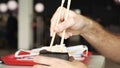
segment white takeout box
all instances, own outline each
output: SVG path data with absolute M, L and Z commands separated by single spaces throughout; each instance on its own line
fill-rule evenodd
M 23 50 L 21 49 L 16 52 L 15 55 L 16 58 L 20 58 L 19 59 L 24 57 L 25 60 L 26 58 L 29 59 L 27 58 L 31 59 L 31 57 L 38 55 L 39 55 L 40 51 L 42 50 L 46 50 L 50 51 L 55 52 L 61 52 L 61 48 L 62 50 L 62 52 L 68 52 L 69 56 L 75 57 L 73 58 L 76 60 L 84 60 L 84 57 L 82 56 L 87 56 L 88 49 L 86 45 L 79 45 L 68 47 L 67 47 L 64 45 L 56 45 L 52 47 L 51 50 L 49 49 L 51 48 L 47 46 L 43 47 L 30 50 Z M 24 54 L 26 55 L 19 55 L 20 51 L 21 53 L 22 51 L 30 53 L 31 54 L 26 54 L 28 55 Z M 86 54 L 82 53 L 85 51 L 86 51 Z

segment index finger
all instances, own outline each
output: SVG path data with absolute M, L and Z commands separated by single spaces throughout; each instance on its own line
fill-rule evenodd
M 51 19 L 50 34 L 52 36 L 53 35 L 56 24 L 57 26 L 57 21 L 59 24 L 59 22 L 64 20 L 64 13 L 63 9 L 65 8 L 61 7 L 63 8 L 59 7 L 56 11 Z M 62 8 L 62 12 L 61 10 Z M 61 12 L 60 13 L 60 11 L 61 11 Z

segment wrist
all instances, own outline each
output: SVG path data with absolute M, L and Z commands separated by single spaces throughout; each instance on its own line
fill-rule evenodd
M 94 25 L 94 21 L 88 18 L 83 16 L 83 23 L 85 24 L 83 28 L 82 29 L 81 31 L 80 29 L 80 35 L 83 34 L 87 33 L 91 31 Z

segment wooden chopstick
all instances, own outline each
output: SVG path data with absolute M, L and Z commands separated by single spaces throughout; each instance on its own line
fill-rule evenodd
M 59 15 L 58 16 L 56 25 L 58 25 L 58 24 L 60 20 L 60 16 L 62 11 L 63 5 L 64 7 L 65 0 L 62 0 L 61 4 L 60 8 L 61 7 L 59 11 Z M 66 30 L 64 30 L 62 34 L 62 36 L 60 44 L 60 51 L 63 52 L 62 49 L 62 45 L 64 45 L 64 39 Z M 67 5 L 67 9 L 66 13 L 65 20 L 67 20 L 69 13 L 70 8 L 71 0 L 68 0 Z M 50 52 L 52 50 L 53 44 L 56 34 L 56 32 L 54 32 L 53 35 L 50 45 Z
M 64 7 L 65 0 L 62 0 L 61 4 L 60 8 L 61 7 L 59 11 L 59 15 L 58 16 L 56 25 L 58 25 L 58 24 L 60 20 L 60 16 L 62 11 L 63 5 Z M 54 32 L 53 35 L 50 45 L 50 52 L 52 49 L 53 44 L 56 34 L 56 32 Z
M 65 18 L 65 20 L 67 20 L 69 13 L 71 2 L 71 0 L 68 0 L 67 5 L 67 10 Z M 62 45 L 64 45 L 64 41 L 65 35 L 66 30 L 64 30 L 62 34 L 62 36 L 60 44 L 60 49 L 62 52 Z

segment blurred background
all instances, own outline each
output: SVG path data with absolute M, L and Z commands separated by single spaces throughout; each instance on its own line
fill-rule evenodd
M 0 0 L 0 50 L 6 50 L 4 51 L 11 49 L 9 50 L 13 49 L 13 51 L 16 51 L 18 49 L 29 49 L 36 48 L 44 46 L 49 46 L 51 40 L 49 28 L 50 28 L 50 20 L 52 16 L 56 9 L 60 6 L 61 0 Z M 72 0 L 71 6 L 71 10 L 72 10 L 78 13 L 86 16 L 89 17 L 94 20 L 98 21 L 105 29 L 115 33 L 120 33 L 120 0 Z M 65 40 L 65 42 L 66 46 L 81 45 L 79 44 L 87 45 L 89 49 L 89 51 L 91 51 L 95 53 L 97 53 L 93 47 L 83 38 L 80 36 L 75 36 Z M 60 42 L 60 37 L 58 36 L 56 36 L 54 44 L 59 44 Z M 7 54 L 7 52 L 2 54 Z M 0 51 L 1 54 L 3 52 L 1 51 Z M 65 5 L 66 7 L 66 4 Z
M 119 33 L 120 31 L 119 27 L 120 23 L 120 1 L 118 0 L 76 0 L 72 0 L 71 9 L 72 10 L 78 13 L 82 14 L 91 18 L 97 21 L 104 27 L 108 30 L 109 30 L 115 33 Z M 33 41 L 33 47 L 49 46 L 51 38 L 49 32 L 50 24 L 50 20 L 52 16 L 56 9 L 60 6 L 61 0 L 51 0 L 53 1 L 47 0 L 31 0 L 33 5 L 32 6 L 32 16 L 31 14 L 32 23 L 29 23 L 32 25 Z M 19 15 L 21 8 L 20 10 L 20 5 L 18 0 L 0 0 L 0 48 L 18 48 L 18 40 L 19 22 L 20 15 Z M 87 45 L 91 48 L 88 48 L 92 51 L 94 50 L 82 37 L 78 36 L 65 40 L 66 47 L 67 46 L 69 46 L 81 44 Z M 55 44 L 59 44 L 60 38 L 58 37 L 56 37 Z M 24 8 L 23 10 L 22 8 L 23 12 L 25 12 Z M 25 24 L 24 22 L 23 26 Z M 29 1 L 28 2 L 29 4 Z M 65 5 L 66 7 L 66 4 Z

